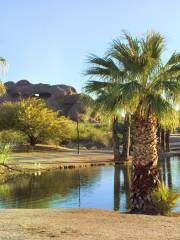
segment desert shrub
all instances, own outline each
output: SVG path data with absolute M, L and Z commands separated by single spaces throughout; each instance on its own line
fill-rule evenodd
M 179 195 L 180 194 L 175 193 L 168 189 L 164 183 L 161 183 L 161 184 L 158 189 L 158 190 L 152 192 L 151 195 L 152 202 L 153 206 L 153 211 L 155 214 L 166 215 L 170 214 L 173 208 L 177 207 L 176 206 Z
M 11 151 L 11 144 L 4 144 L 6 145 L 1 145 L 0 148 L 0 164 L 6 164 L 9 159 L 9 158 Z
M 24 134 L 19 131 L 9 130 L 5 130 L 0 132 L 0 143 L 1 145 L 10 144 L 13 146 L 21 145 L 22 144 L 26 144 L 27 142 L 27 138 Z
M 102 130 L 100 126 L 96 126 L 92 124 L 88 123 L 80 123 L 79 125 L 79 129 L 80 135 L 79 135 L 81 143 L 82 142 L 87 143 L 87 146 L 89 143 L 89 146 L 95 145 L 100 147 L 107 146 L 108 146 L 111 138 L 111 132 L 107 131 L 109 130 L 104 128 L 104 126 Z

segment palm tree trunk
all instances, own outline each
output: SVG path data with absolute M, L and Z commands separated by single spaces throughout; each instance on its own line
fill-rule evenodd
M 162 144 L 161 143 L 161 128 L 159 124 L 157 126 L 157 137 L 158 145 Z
M 113 121 L 112 132 L 113 149 L 114 155 L 114 161 L 116 162 L 120 162 L 120 160 L 121 158 L 119 149 L 120 145 L 120 139 L 118 135 L 118 121 L 117 117 L 114 117 Z
M 123 140 L 123 145 L 122 156 L 122 160 L 120 161 L 128 161 L 130 158 L 130 130 L 131 120 L 131 116 L 128 114 L 126 114 L 124 122 Z
M 151 205 L 152 207 L 151 199 L 150 195 L 152 191 L 158 188 L 159 182 L 159 175 L 157 167 L 158 156 L 157 149 L 157 125 L 156 118 L 152 115 L 148 117 L 144 118 L 139 115 L 136 112 L 135 117 L 135 138 L 134 147 L 133 170 L 132 188 L 131 197 L 131 212 L 138 212 L 143 213 L 151 211 Z

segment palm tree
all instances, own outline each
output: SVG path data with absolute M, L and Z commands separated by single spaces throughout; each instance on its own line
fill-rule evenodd
M 7 67 L 7 63 L 6 59 L 5 59 L 1 57 L 0 58 L 0 66 L 3 73 L 5 71 Z M 6 93 L 6 89 L 3 83 L 0 81 L 0 96 L 4 95 Z
M 113 102 L 113 108 L 124 108 L 126 112 L 130 112 L 134 114 L 135 130 L 133 154 L 133 174 L 131 194 L 131 208 L 132 212 L 147 212 L 152 205 L 151 198 L 151 192 L 159 186 L 159 179 L 157 167 L 158 156 L 157 149 L 157 120 L 169 114 L 173 111 L 174 103 L 178 101 L 180 96 L 180 53 L 173 53 L 169 60 L 164 65 L 161 59 L 165 46 L 164 38 L 158 33 L 147 33 L 146 37 L 138 38 L 133 38 L 130 34 L 124 33 L 125 43 L 120 40 L 115 40 L 107 54 L 103 59 L 96 56 L 92 56 L 89 62 L 92 66 L 86 72 L 91 76 L 100 78 L 97 80 L 89 80 L 86 86 L 90 92 L 95 92 L 98 96 L 103 88 L 111 92 L 111 102 Z

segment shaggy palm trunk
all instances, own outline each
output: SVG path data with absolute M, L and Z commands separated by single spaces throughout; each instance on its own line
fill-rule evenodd
M 119 129 L 118 125 L 118 121 L 117 117 L 114 117 L 113 121 L 112 132 L 113 149 L 114 155 L 114 160 L 115 162 L 119 162 L 121 158 L 119 149 L 120 143 L 120 139 L 118 133 Z
M 159 182 L 159 175 L 157 167 L 158 156 L 157 149 L 157 124 L 155 116 L 150 116 L 146 118 L 142 118 L 139 114 L 135 114 L 135 136 L 134 147 L 133 170 L 132 188 L 131 197 L 131 211 L 136 212 L 143 213 L 151 211 L 152 204 L 151 199 L 151 192 L 158 188 Z
M 166 152 L 169 152 L 170 150 L 170 130 L 166 130 L 165 136 L 165 140 Z
M 161 142 L 161 128 L 159 124 L 158 123 L 157 130 L 157 139 L 159 145 Z
M 128 161 L 130 157 L 130 132 L 131 118 L 129 114 L 128 113 L 125 117 L 124 125 L 123 138 L 123 144 L 122 157 L 122 161 Z

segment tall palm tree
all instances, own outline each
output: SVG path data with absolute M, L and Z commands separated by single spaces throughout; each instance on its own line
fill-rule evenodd
M 151 198 L 151 192 L 159 186 L 159 180 L 157 166 L 158 157 L 157 148 L 157 120 L 172 112 L 173 108 L 175 102 L 179 101 L 180 96 L 180 53 L 173 53 L 169 60 L 164 65 L 161 59 L 165 46 L 164 38 L 158 33 L 147 33 L 146 37 L 138 38 L 133 38 L 130 34 L 124 33 L 125 41 L 115 40 L 107 54 L 103 59 L 96 56 L 92 56 L 89 62 L 91 66 L 86 73 L 93 77 L 98 77 L 98 80 L 89 80 L 86 86 L 89 91 L 94 92 L 98 95 L 101 94 L 101 89 L 106 89 L 111 92 L 111 107 L 123 107 L 125 111 L 133 113 L 135 124 L 135 130 L 133 156 L 133 176 L 131 198 L 132 201 L 131 206 L 132 212 L 147 212 L 152 205 Z

